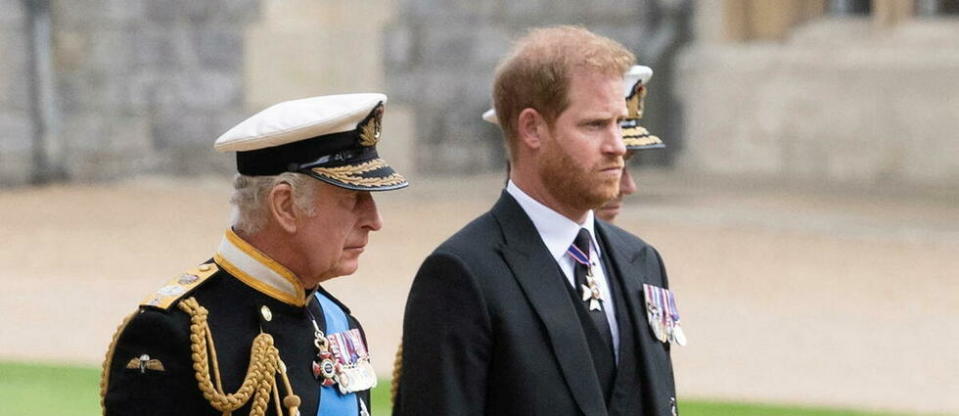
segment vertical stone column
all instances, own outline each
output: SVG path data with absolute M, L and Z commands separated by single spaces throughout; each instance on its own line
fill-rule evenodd
M 825 0 L 786 0 L 774 2 L 762 0 L 724 0 L 725 35 L 728 40 L 736 41 L 759 40 L 779 40 L 785 38 L 789 31 L 798 24 L 811 18 L 822 15 L 825 8 Z
M 389 18 L 393 16 L 395 5 L 391 0 L 358 0 L 350 2 L 320 2 L 313 0 L 272 0 L 263 2 L 261 17 L 246 29 L 244 36 L 245 42 L 244 79 L 248 90 L 244 104 L 248 111 L 257 111 L 280 101 L 319 95 L 362 92 L 384 92 L 384 57 L 394 52 L 384 46 L 393 44 L 382 35 Z M 378 146 L 393 166 L 402 172 L 411 172 L 414 139 L 410 109 L 391 95 L 384 118 L 384 138 Z
M 892 27 L 912 17 L 916 6 L 915 1 L 911 0 L 873 0 L 873 20 L 875 25 L 880 28 L 885 28 Z
M 30 86 L 31 106 L 31 116 L 33 127 L 32 166 L 31 183 L 40 184 L 66 179 L 66 174 L 63 164 L 64 148 L 60 131 L 60 115 L 55 73 L 52 57 L 53 53 L 52 24 L 50 0 L 23 0 L 28 12 L 27 25 L 27 33 L 29 48 L 28 82 Z
M 30 103 L 27 79 L 29 50 L 26 24 L 27 14 L 22 0 L 0 0 L 0 187 L 22 185 L 29 181 L 32 167 L 31 160 L 31 152 L 33 129 L 30 113 Z

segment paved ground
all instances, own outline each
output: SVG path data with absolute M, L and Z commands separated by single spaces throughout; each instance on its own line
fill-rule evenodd
M 783 190 L 767 184 L 720 182 L 648 171 L 639 175 L 642 197 L 633 198 L 619 223 L 658 247 L 665 257 L 691 345 L 673 353 L 680 393 L 684 396 L 823 404 L 959 414 L 959 212 L 959 198 L 954 192 L 894 190 L 879 195 L 792 187 Z M 0 333 L 0 359 L 25 359 L 98 364 L 118 322 L 142 297 L 175 274 L 212 254 L 227 221 L 228 183 L 221 178 L 190 182 L 148 178 L 112 185 L 55 187 L 0 191 L 0 286 L 0 316 L 6 322 Z M 488 207 L 499 192 L 500 178 L 496 175 L 445 180 L 416 180 L 409 190 L 377 196 L 387 228 L 374 235 L 358 275 L 331 281 L 327 286 L 353 308 L 370 333 L 378 371 L 388 374 L 398 336 L 406 291 L 419 262 L 436 244 Z

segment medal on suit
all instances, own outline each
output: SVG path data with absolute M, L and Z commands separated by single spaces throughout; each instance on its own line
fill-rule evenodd
M 661 317 L 662 312 L 659 306 L 656 294 L 656 287 L 644 283 L 644 294 L 647 312 L 647 320 L 655 338 L 662 342 L 664 341 L 664 334 Z
M 686 338 L 680 324 L 680 318 L 677 306 L 676 305 L 675 295 L 672 291 L 666 290 L 667 294 L 667 305 L 669 313 L 671 325 L 670 338 L 671 341 L 681 346 L 686 346 Z
M 644 293 L 647 311 L 647 320 L 654 335 L 660 342 L 667 343 L 674 343 L 682 346 L 686 346 L 686 338 L 683 330 L 680 324 L 680 320 L 678 310 L 676 306 L 675 295 L 672 291 L 651 285 L 644 284 Z
M 584 302 L 589 301 L 589 311 L 597 310 L 601 310 L 600 300 L 602 302 L 602 296 L 600 290 L 592 272 L 592 265 L 587 266 L 586 280 L 588 284 L 581 285 L 582 295 L 582 299 Z
M 567 251 L 574 261 L 586 267 L 586 284 L 581 284 L 581 290 L 582 300 L 589 303 L 589 311 L 601 310 L 602 295 L 597 282 L 593 274 L 593 265 L 589 258 L 589 256 L 573 244 Z

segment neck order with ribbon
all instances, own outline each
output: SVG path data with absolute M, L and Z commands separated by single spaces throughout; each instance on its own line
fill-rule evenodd
M 580 285 L 582 300 L 589 303 L 589 310 L 601 310 L 601 306 L 602 296 L 598 285 L 593 273 L 593 266 L 588 251 L 585 252 L 574 244 L 567 249 L 567 254 L 577 263 L 581 266 L 585 267 L 586 273 L 586 283 Z

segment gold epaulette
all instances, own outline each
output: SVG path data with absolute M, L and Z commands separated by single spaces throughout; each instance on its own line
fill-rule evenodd
M 218 271 L 218 266 L 214 263 L 202 264 L 174 278 L 155 292 L 149 295 L 141 302 L 140 306 L 150 306 L 166 310 L 184 295 L 188 293 L 201 284 Z

